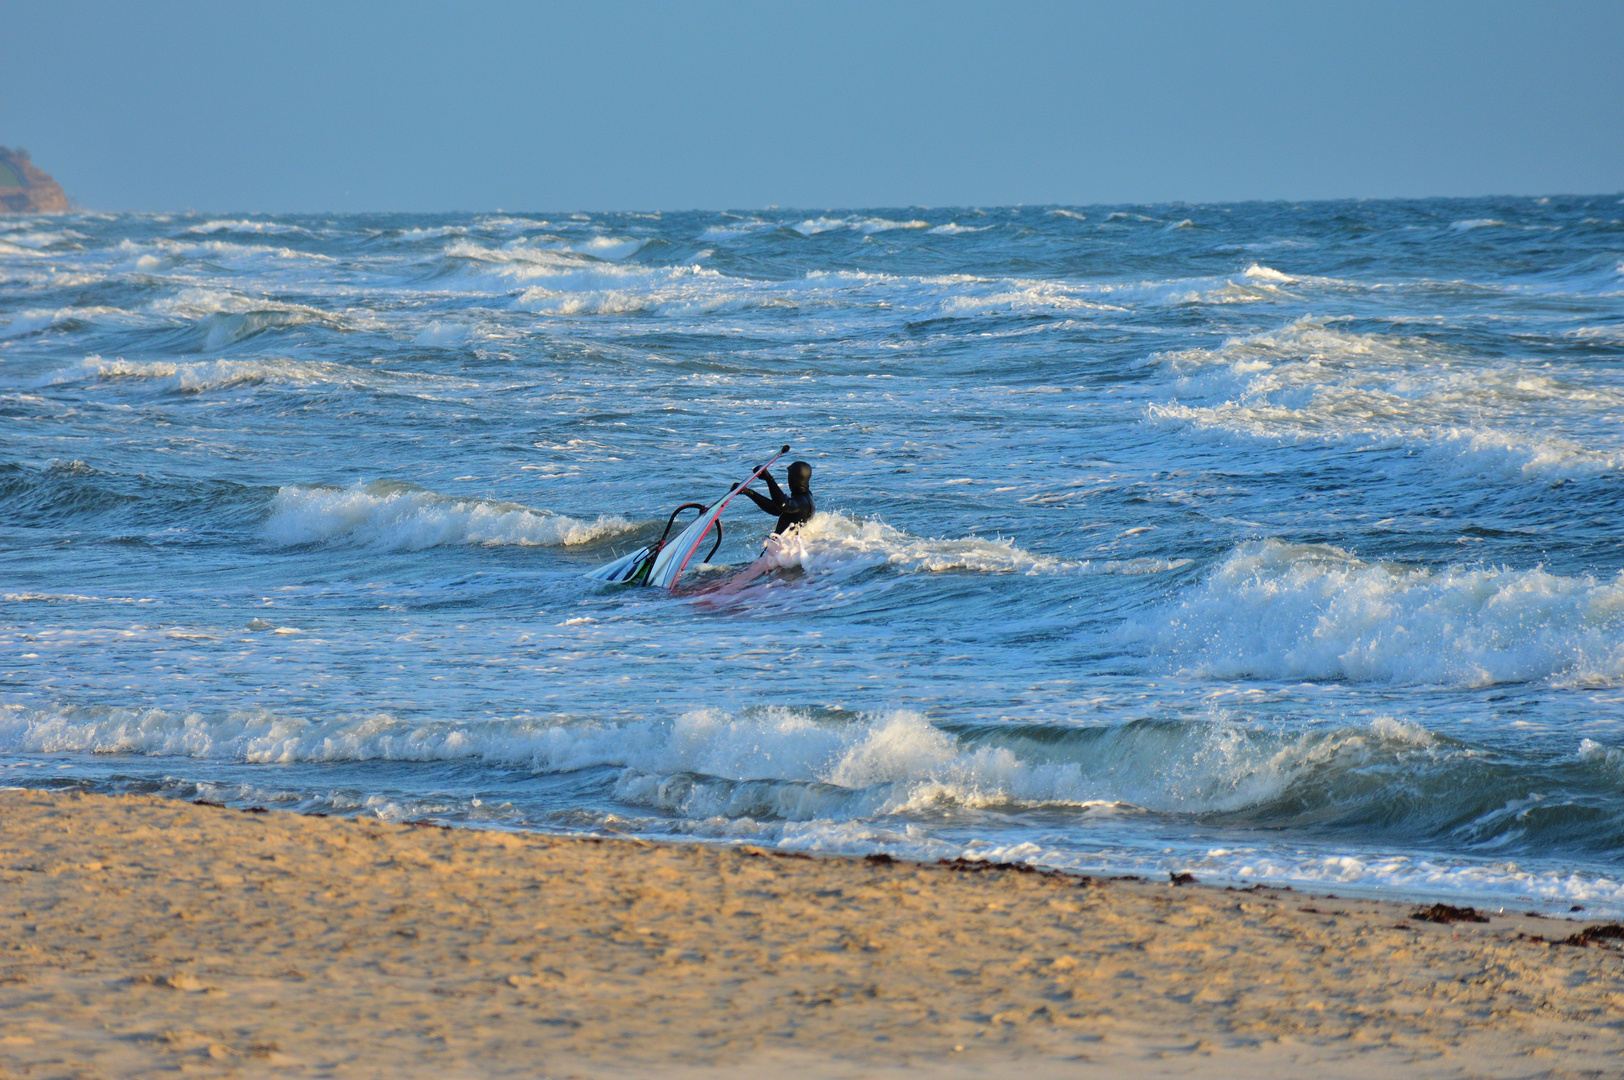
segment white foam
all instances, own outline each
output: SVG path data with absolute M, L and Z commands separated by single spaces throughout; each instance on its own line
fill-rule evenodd
M 994 226 L 967 226 L 961 225 L 956 222 L 951 222 L 928 229 L 929 234 L 942 235 L 955 235 L 975 233 L 988 230 Z
M 84 602 L 114 603 L 129 604 L 155 602 L 150 598 L 124 597 L 111 597 L 66 593 L 31 593 L 10 593 L 0 594 L 0 599 L 9 602 L 77 603 Z
M 1456 472 L 1513 479 L 1594 473 L 1624 468 L 1624 441 L 1611 417 L 1624 407 L 1624 392 L 1586 383 L 1586 373 L 1524 368 L 1514 362 L 1481 362 L 1440 349 L 1423 340 L 1352 332 L 1338 328 L 1338 320 L 1304 317 L 1278 330 L 1231 339 L 1215 350 L 1199 349 L 1161 355 L 1157 361 L 1177 376 L 1177 400 L 1147 408 L 1149 421 L 1222 434 L 1281 441 L 1347 443 L 1426 449 Z M 1578 434 L 1609 445 L 1586 447 L 1574 437 Z
M 614 789 L 621 800 L 699 819 L 715 815 L 838 820 L 913 812 L 949 804 L 972 807 L 1060 806 L 1189 813 L 1232 811 L 1274 800 L 1306 776 L 1359 767 L 1375 754 L 1443 754 L 1427 733 L 1387 719 L 1359 728 L 1272 738 L 1224 724 L 1130 725 L 1097 731 L 1090 740 L 1069 742 L 1012 734 L 962 739 L 908 710 L 834 716 L 770 706 L 737 714 L 699 708 L 669 719 L 610 723 L 513 718 L 474 722 L 410 720 L 379 713 L 301 719 L 257 709 L 210 715 L 150 709 L 37 709 L 0 715 L 0 750 L 27 752 L 143 753 L 250 762 L 475 760 L 557 773 L 604 766 L 624 769 Z
M 1125 632 L 1173 669 L 1220 678 L 1327 679 L 1478 686 L 1504 682 L 1546 680 L 1565 685 L 1616 685 L 1624 681 L 1624 571 L 1611 580 L 1554 575 L 1542 569 L 1451 567 L 1439 570 L 1366 562 L 1339 548 L 1266 541 L 1239 546 L 1202 582 L 1169 606 L 1149 614 Z
M 1055 209 L 1048 212 L 1050 216 L 1062 217 L 1079 221 L 1088 221 L 1086 214 L 1065 209 Z
M 501 264 L 530 264 L 541 268 L 589 266 L 596 262 L 614 262 L 624 259 L 643 247 L 648 242 L 646 238 L 624 238 L 600 234 L 579 240 L 571 240 L 556 236 L 548 236 L 520 239 L 495 247 L 472 240 L 460 239 L 447 246 L 446 252 L 448 256 Z
M 752 219 L 720 225 L 707 226 L 700 234 L 701 240 L 725 240 L 741 238 L 762 230 L 776 228 L 774 223 L 756 219 Z
M 1174 872 L 1192 872 L 1201 880 L 1288 883 L 1297 887 L 1390 896 L 1460 897 L 1477 904 L 1539 905 L 1565 915 L 1569 904 L 1582 901 L 1592 914 L 1611 914 L 1624 910 L 1624 881 L 1608 876 L 1526 866 L 1512 861 L 1474 860 L 1393 852 L 1348 851 L 1322 854 L 1293 845 L 1201 848 L 1185 843 L 1152 851 L 1120 849 L 1084 854 L 1029 842 L 970 845 L 964 855 L 991 862 L 1020 862 L 1082 872 L 1132 873 L 1157 877 Z
M 882 565 L 903 573 L 929 573 L 959 571 L 986 573 L 1013 573 L 1033 576 L 1055 574 L 1137 574 L 1161 572 L 1189 564 L 1188 559 L 1071 560 L 1032 553 L 1017 546 L 1013 539 L 1001 537 L 929 538 L 914 536 L 878 520 L 859 520 L 842 513 L 820 511 L 814 518 L 776 545 L 775 556 L 779 567 L 798 567 L 810 575 L 843 577 Z
M 75 247 L 80 246 L 73 242 L 89 239 L 85 234 L 70 229 L 49 231 L 38 231 L 22 228 L 7 231 L 0 242 L 8 246 L 15 245 L 20 248 L 40 252 L 47 248 L 70 243 Z M 12 253 L 26 253 L 18 251 L 14 248 Z
M 1124 310 L 1121 306 L 1106 303 L 1086 295 L 1076 286 L 1056 282 L 1013 279 L 970 283 L 942 299 L 937 305 L 933 314 L 937 317 L 960 318 L 993 313 L 1080 313 Z
M 1486 218 L 1480 218 L 1455 221 L 1449 228 L 1458 231 L 1468 231 L 1480 228 L 1491 227 L 1504 227 L 1507 223 L 1498 219 Z
M 170 392 L 195 393 L 257 385 L 314 385 L 319 384 L 373 387 L 402 379 L 392 373 L 321 361 L 299 361 L 277 358 L 180 362 L 176 361 L 133 362 L 120 358 L 109 360 L 93 354 L 72 367 L 55 372 L 45 379 L 47 385 L 84 381 L 140 380 Z M 464 381 L 435 376 L 421 375 L 405 377 L 407 381 L 467 385 Z
M 579 254 L 585 254 L 597 259 L 614 261 L 625 258 L 639 250 L 647 243 L 646 239 L 626 238 L 617 238 L 606 236 L 596 236 L 585 241 L 575 242 L 565 246 L 564 249 Z
M 473 330 L 469 325 L 449 320 L 431 320 L 414 335 L 413 341 L 415 345 L 431 347 L 450 347 L 466 344 Z
M 1609 770 L 1624 776 L 1624 749 L 1608 746 L 1587 738 L 1582 738 L 1576 755 L 1579 760 L 1602 765 Z
M 244 219 L 221 219 L 206 222 L 188 227 L 185 231 L 190 234 L 204 235 L 222 232 L 238 232 L 262 235 L 304 234 L 309 236 L 308 230 L 290 223 Z
M 129 325 L 139 321 L 138 317 L 121 309 L 103 306 L 90 306 L 49 309 L 28 309 L 13 315 L 0 329 L 0 339 L 21 337 L 72 322 L 83 321 Z
M 283 486 L 275 497 L 264 531 L 267 538 L 286 545 L 339 540 L 396 550 L 416 550 L 443 545 L 526 546 L 562 546 L 582 544 L 636 528 L 636 524 L 618 516 L 602 516 L 591 522 L 507 502 L 447 497 L 415 486 L 387 481 L 376 481 L 347 488 Z
M 124 239 L 112 250 L 128 256 L 134 256 L 137 269 L 152 270 L 160 267 L 164 259 L 206 258 L 214 261 L 256 264 L 268 257 L 274 259 L 326 262 L 336 261 L 331 256 L 284 247 L 216 240 L 182 241 L 161 238 L 148 242 L 140 242 Z
M 821 512 L 783 543 L 780 566 L 798 566 L 813 574 L 847 574 L 873 566 L 886 565 L 904 572 L 936 572 L 956 570 L 1002 573 L 1044 574 L 1079 569 L 1083 564 L 1033 554 L 1016 546 L 1012 539 L 971 537 L 956 539 L 919 538 L 876 520 L 860 521 L 840 513 Z
M 619 314 L 644 311 L 667 315 L 701 314 L 724 310 L 768 306 L 794 306 L 788 295 L 793 286 L 731 277 L 698 265 L 654 266 L 615 263 L 586 257 L 557 245 L 539 247 L 524 245 L 495 248 L 469 241 L 460 241 L 447 247 L 447 255 L 473 262 L 476 274 L 491 275 L 527 286 L 513 302 L 516 307 L 536 313 L 561 316 Z
M 893 230 L 929 229 L 929 223 L 918 219 L 902 221 L 871 217 L 821 217 L 807 220 L 789 227 L 806 237 L 829 231 L 848 230 L 866 235 Z
M 1296 279 L 1266 266 L 1253 262 L 1244 272 L 1244 276 L 1250 279 L 1266 281 L 1284 284 L 1290 284 L 1295 283 Z

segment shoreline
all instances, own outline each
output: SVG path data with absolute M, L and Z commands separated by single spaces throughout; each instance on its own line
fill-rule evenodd
M 1624 1051 L 1624 960 L 1611 937 L 1561 945 L 1595 923 L 1491 912 L 1487 923 L 1418 921 L 1415 904 L 1257 886 L 1177 885 L 972 862 L 933 864 L 634 839 L 575 838 L 223 809 L 153 797 L 69 794 L 0 790 L 0 1077 L 133 1076 L 179 1067 L 200 1075 L 493 1076 L 751 1075 L 792 1068 L 809 1076 L 994 1075 L 1014 1062 L 1035 1077 L 1068 1075 L 1337 1076 L 1564 1076 L 1606 1072 Z

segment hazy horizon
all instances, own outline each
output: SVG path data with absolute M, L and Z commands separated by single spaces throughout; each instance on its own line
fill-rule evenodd
M 971 4 L 822 5 L 489 5 L 465 12 L 422 5 L 292 5 L 246 10 L 177 2 L 135 7 L 23 2 L 7 6 L 11 31 L 0 44 L 0 144 L 26 147 L 84 208 L 165 212 L 549 212 L 862 207 L 1163 204 L 1607 194 L 1624 188 L 1624 8 L 1601 3 L 1373 4 L 1302 9 L 1288 4 L 1025 5 L 1011 10 Z

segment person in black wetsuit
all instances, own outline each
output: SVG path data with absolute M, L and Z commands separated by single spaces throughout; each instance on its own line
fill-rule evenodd
M 779 516 L 773 532 L 781 535 L 791 527 L 803 524 L 815 514 L 815 507 L 809 486 L 812 467 L 804 461 L 796 461 L 789 466 L 786 474 L 790 491 L 785 493 L 768 471 L 760 474 L 767 486 L 769 495 L 763 496 L 748 488 L 742 490 L 763 512 Z
M 782 535 L 810 520 L 816 511 L 810 489 L 811 466 L 802 460 L 789 465 L 787 475 L 790 489 L 787 495 L 767 472 L 760 473 L 768 486 L 769 496 L 763 496 L 746 487 L 741 489 L 762 511 L 779 517 L 761 555 L 750 565 L 723 584 L 704 590 L 712 596 L 721 597 L 735 593 L 754 580 L 778 568 Z

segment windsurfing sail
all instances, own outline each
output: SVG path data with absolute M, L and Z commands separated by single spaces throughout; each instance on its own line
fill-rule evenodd
M 790 449 L 786 444 L 778 454 L 756 469 L 747 480 L 737 485 L 719 500 L 705 508 L 699 517 L 668 543 L 658 543 L 644 547 L 590 572 L 586 576 L 597 580 L 673 588 L 695 553 L 713 528 L 719 528 L 718 518 L 739 491 L 756 479 Z
M 630 583 L 643 584 L 640 578 L 646 574 L 656 550 L 653 545 L 648 545 L 589 572 L 586 577 L 598 580 L 615 583 Z

